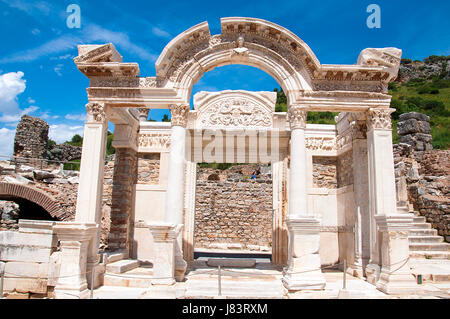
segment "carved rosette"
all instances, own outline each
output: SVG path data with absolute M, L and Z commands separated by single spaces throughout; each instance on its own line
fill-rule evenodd
M 391 116 L 390 115 L 396 110 L 394 109 L 388 108 L 390 109 L 369 109 L 367 113 L 367 122 L 366 120 L 367 126 L 367 130 L 376 129 L 380 129 L 391 130 L 392 128 Z
M 104 122 L 106 119 L 106 115 L 103 104 L 97 103 L 93 102 L 95 103 L 90 103 L 86 104 L 86 108 L 88 116 L 88 119 L 90 119 L 90 121 L 99 122 Z
M 290 106 L 288 111 L 287 118 L 288 122 L 289 120 L 291 130 L 295 129 L 304 128 L 306 127 L 307 113 L 307 112 L 306 108 L 298 106 Z
M 174 126 L 179 126 L 186 127 L 187 123 L 187 115 L 190 109 L 189 105 L 185 104 L 172 104 L 171 106 L 170 104 L 171 120 L 171 125 Z

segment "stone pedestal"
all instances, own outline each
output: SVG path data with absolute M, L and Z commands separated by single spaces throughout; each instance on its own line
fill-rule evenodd
M 184 262 L 178 240 L 180 236 L 182 225 L 177 225 L 166 223 L 160 223 L 156 224 L 149 224 L 148 227 L 153 236 L 154 244 L 154 251 L 153 274 L 152 285 L 174 285 L 176 277 L 182 280 L 184 277 L 184 273 L 186 269 L 186 262 Z M 179 256 L 184 263 L 180 262 Z
M 403 214 L 387 216 L 382 215 L 375 216 L 380 234 L 381 254 L 381 270 L 379 278 L 376 285 L 379 290 L 389 294 L 408 294 L 416 292 L 419 288 L 414 277 L 411 273 L 409 265 L 409 248 L 408 233 L 413 221 L 413 214 Z
M 88 256 L 88 250 L 93 244 L 99 226 L 95 224 L 68 222 L 57 222 L 53 228 L 60 242 L 61 248 L 61 264 L 59 276 L 55 289 L 55 299 L 69 299 L 76 298 L 83 299 L 88 298 L 89 294 L 87 282 L 87 270 L 86 268 Z
M 287 225 L 289 233 L 289 253 L 288 266 L 284 271 L 283 284 L 289 291 L 304 290 L 320 290 L 324 289 L 326 284 L 325 279 L 321 271 L 321 267 L 319 251 L 320 237 L 320 222 L 313 218 L 305 218 L 287 220 Z

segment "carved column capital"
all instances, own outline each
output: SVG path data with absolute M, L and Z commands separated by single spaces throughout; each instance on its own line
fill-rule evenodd
M 86 109 L 88 116 L 88 121 L 91 122 L 102 122 L 106 121 L 106 115 L 105 111 L 104 104 L 93 102 L 89 102 L 91 103 L 86 104 Z
M 352 139 L 354 140 L 361 139 L 367 139 L 367 126 L 366 121 L 356 120 L 350 124 L 351 128 Z
M 142 107 L 137 109 L 139 113 L 139 121 L 147 121 L 150 109 L 148 108 L 142 108 Z
M 392 128 L 391 117 L 390 115 L 396 110 L 391 108 L 386 109 L 372 108 L 367 111 L 366 121 L 368 130 L 375 129 L 382 129 L 391 130 Z
M 296 105 L 291 105 L 289 108 L 287 116 L 287 120 L 289 121 L 291 130 L 301 128 L 305 128 L 306 126 L 307 114 L 307 108 Z
M 190 108 L 188 104 L 172 104 L 171 106 L 170 104 L 171 120 L 171 125 L 174 126 L 179 126 L 186 127 L 187 123 L 187 115 L 189 111 Z

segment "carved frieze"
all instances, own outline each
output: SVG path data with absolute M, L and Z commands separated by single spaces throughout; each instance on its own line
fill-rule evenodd
M 307 149 L 311 150 L 315 150 L 332 151 L 337 150 L 336 138 L 332 137 L 309 137 L 305 138 L 305 144 Z
M 396 110 L 391 108 L 387 109 L 382 109 L 372 108 L 367 111 L 367 128 L 368 130 L 373 129 L 381 129 L 392 130 L 391 114 Z
M 142 133 L 138 135 L 138 146 L 141 148 L 149 148 L 157 150 L 162 150 L 167 149 L 167 151 L 170 147 L 170 138 L 171 138 L 170 134 L 160 133 Z
M 380 82 L 372 81 L 350 81 L 328 80 L 313 80 L 313 89 L 316 91 L 357 91 L 376 92 L 380 93 L 387 92 L 387 86 Z
M 97 77 L 91 79 L 90 83 L 90 87 L 115 87 L 136 88 L 157 88 L 158 84 L 156 77 Z
M 235 97 L 233 98 L 223 99 L 211 104 L 205 111 L 201 113 L 199 120 L 203 127 L 237 127 L 241 126 L 248 127 L 272 127 L 272 114 L 263 107 L 246 98 Z

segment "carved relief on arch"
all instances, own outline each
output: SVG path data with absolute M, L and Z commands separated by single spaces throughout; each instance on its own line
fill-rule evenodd
M 227 90 L 219 92 L 199 92 L 194 97 L 194 107 L 197 111 L 196 128 L 216 127 L 241 127 L 264 128 L 268 128 L 273 126 L 273 114 L 276 98 L 276 92 L 256 92 Z
M 208 61 L 215 60 L 222 65 L 232 63 L 241 63 L 259 67 L 262 60 L 267 59 L 266 69 L 273 68 L 271 75 L 281 66 L 285 70 L 283 76 L 278 76 L 280 81 L 298 72 L 303 74 L 305 69 L 311 75 L 321 65 L 308 46 L 290 31 L 270 22 L 259 19 L 249 18 L 221 18 L 222 34 L 211 36 L 207 22 L 196 25 L 179 35 L 168 44 L 156 62 L 157 77 L 161 79 L 166 79 L 175 83 L 181 83 L 183 75 L 189 70 L 195 69 L 199 72 L 204 72 L 205 66 L 200 62 L 203 57 Z M 254 60 L 248 62 L 249 58 Z

